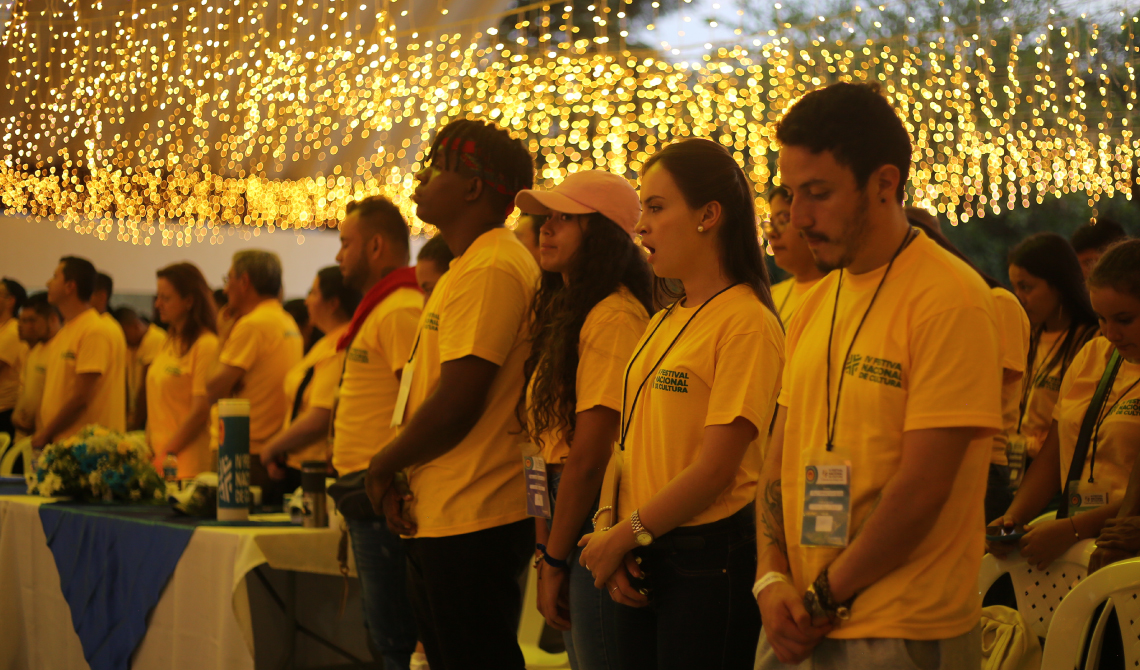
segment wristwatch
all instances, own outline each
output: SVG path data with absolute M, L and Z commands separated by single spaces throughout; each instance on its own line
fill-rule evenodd
M 647 546 L 653 543 L 654 537 L 643 525 L 640 518 L 639 510 L 634 510 L 630 518 L 633 533 L 637 542 L 641 546 Z

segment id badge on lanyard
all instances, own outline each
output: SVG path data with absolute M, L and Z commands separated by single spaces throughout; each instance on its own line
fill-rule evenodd
M 400 427 L 405 419 L 406 407 L 415 370 L 416 360 L 414 357 L 406 363 L 402 371 L 401 376 L 400 385 L 391 420 L 390 427 Z
M 1097 482 L 1079 481 L 1072 481 L 1069 486 L 1069 504 L 1070 516 L 1080 513 L 1091 511 L 1109 504 L 1110 500 L 1110 492 L 1108 487 Z
M 1019 487 L 1025 472 L 1028 455 L 1027 440 L 1025 436 L 1019 433 L 1009 434 L 1006 451 L 1010 479 L 1009 484 L 1011 488 L 1015 488 Z
M 544 459 L 540 456 L 536 445 L 529 443 L 523 447 L 523 461 L 526 490 L 527 512 L 528 516 L 550 519 L 552 515 L 547 471 Z
M 825 452 L 820 459 L 807 465 L 804 474 L 803 509 L 802 526 L 800 542 L 801 546 L 843 548 L 848 545 L 851 514 L 851 461 L 834 453 Z

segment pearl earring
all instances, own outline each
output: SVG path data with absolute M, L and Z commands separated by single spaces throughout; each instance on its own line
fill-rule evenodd
M 703 225 L 699 225 L 697 228 L 698 232 L 704 233 L 704 229 Z

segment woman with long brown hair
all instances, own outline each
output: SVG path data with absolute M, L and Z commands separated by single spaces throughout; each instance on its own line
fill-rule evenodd
M 154 453 L 155 467 L 161 469 L 168 453 L 178 458 L 178 478 L 187 478 L 212 469 L 209 459 L 209 432 L 206 428 L 210 413 L 206 390 L 206 381 L 217 356 L 218 344 L 215 306 L 211 291 L 199 269 L 191 263 L 176 263 L 158 271 L 155 307 L 161 320 L 169 324 L 168 337 L 161 351 L 149 368 L 146 380 L 148 414 L 147 429 L 148 441 Z

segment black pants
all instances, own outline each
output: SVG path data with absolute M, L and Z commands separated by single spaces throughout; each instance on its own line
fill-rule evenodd
M 471 533 L 447 537 L 406 539 L 408 595 L 431 670 L 524 670 L 525 662 L 517 641 L 517 631 L 523 603 L 523 594 L 520 581 L 534 554 L 534 521 L 528 518 L 518 522 Z
M 747 504 L 742 510 L 727 518 L 706 525 L 677 528 L 659 538 L 651 545 L 637 550 L 649 592 L 650 604 L 642 609 L 618 604 L 616 618 L 619 666 L 626 670 L 749 670 L 753 668 L 761 624 L 758 607 L 751 593 L 757 565 L 754 507 Z

